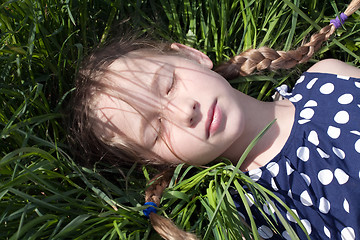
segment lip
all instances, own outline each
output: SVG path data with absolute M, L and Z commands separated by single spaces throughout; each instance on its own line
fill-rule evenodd
M 206 126 L 206 137 L 208 138 L 216 132 L 220 126 L 222 118 L 222 112 L 220 108 L 217 103 L 217 99 L 216 99 L 209 109 L 205 126 Z

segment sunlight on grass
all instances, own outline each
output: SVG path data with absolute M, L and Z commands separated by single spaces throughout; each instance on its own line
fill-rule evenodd
M 0 239 L 159 239 L 142 212 L 143 197 L 146 181 L 153 172 L 151 167 L 124 169 L 97 165 L 90 169 L 79 166 L 74 162 L 66 136 L 68 101 L 74 86 L 74 76 L 81 60 L 90 50 L 131 28 L 143 35 L 150 34 L 169 41 L 177 41 L 194 47 L 209 55 L 216 64 L 250 48 L 268 46 L 281 50 L 294 49 L 306 37 L 328 23 L 340 11 L 344 10 L 347 5 L 331 0 L 326 4 L 320 1 L 283 0 L 224 0 L 220 1 L 210 0 L 181 1 L 163 0 L 121 1 L 24 0 L 20 1 L 3 1 L 0 6 L 0 110 L 1 137 L 0 176 Z M 164 193 L 160 213 L 170 218 L 181 228 L 208 239 L 238 239 L 241 234 L 247 239 L 259 239 L 253 221 L 248 228 L 238 214 L 229 192 L 230 188 L 236 189 L 248 210 L 244 185 L 250 186 L 259 203 L 276 198 L 270 191 L 259 186 L 239 171 L 239 167 L 224 161 L 204 169 L 180 166 L 176 169 L 170 186 Z M 335 39 L 324 44 L 311 62 L 330 56 L 358 66 L 360 57 L 359 14 L 355 13 L 344 26 L 337 31 Z M 292 70 L 240 78 L 230 81 L 234 87 L 258 99 L 268 100 L 275 87 L 283 83 L 293 84 L 297 78 L 309 65 L 304 64 Z M 281 222 L 291 232 L 284 219 L 275 211 Z

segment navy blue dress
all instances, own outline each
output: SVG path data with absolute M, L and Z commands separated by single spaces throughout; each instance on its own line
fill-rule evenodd
M 246 173 L 252 179 L 263 186 L 271 190 L 283 201 L 287 204 L 300 219 L 311 239 L 360 239 L 360 79 L 330 74 L 305 72 L 297 82 L 291 93 L 287 92 L 286 87 L 280 87 L 279 92 L 293 103 L 296 109 L 294 124 L 290 136 L 282 150 L 277 156 L 264 166 Z M 277 235 L 269 226 L 258 212 L 254 210 L 254 217 L 261 237 L 265 239 L 290 239 L 288 233 L 280 226 L 275 224 L 280 231 Z M 298 225 L 290 214 L 274 200 L 274 203 L 291 225 L 301 239 L 306 239 L 304 232 Z M 238 195 L 234 192 L 233 197 L 238 210 L 243 216 L 245 212 Z M 263 206 L 264 212 L 270 216 L 273 210 L 266 202 Z M 255 209 L 251 199 L 250 204 Z

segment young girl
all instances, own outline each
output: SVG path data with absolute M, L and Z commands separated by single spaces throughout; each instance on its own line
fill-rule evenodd
M 161 45 L 136 41 L 119 41 L 94 52 L 83 65 L 78 77 L 75 105 L 74 131 L 85 152 L 87 164 L 105 158 L 131 165 L 135 162 L 150 163 L 165 169 L 183 163 L 199 166 L 205 165 L 220 156 L 230 159 L 235 165 L 250 142 L 272 121 L 277 120 L 251 151 L 240 168 L 254 180 L 271 190 L 291 208 L 301 221 L 311 239 L 354 239 L 360 235 L 360 211 L 357 202 L 360 197 L 360 164 L 358 160 L 360 156 L 360 70 L 337 60 L 322 60 L 302 75 L 291 93 L 281 90 L 284 100 L 271 102 L 261 102 L 232 88 L 223 76 L 230 78 L 251 73 L 255 70 L 289 68 L 300 62 L 305 62 L 336 29 L 332 23 L 313 36 L 309 43 L 296 50 L 286 53 L 264 48 L 245 52 L 217 69 L 220 74 L 211 70 L 213 66 L 211 60 L 201 52 L 181 44 Z M 166 239 L 194 239 L 193 235 L 170 229 L 167 224 L 158 224 L 162 220 L 154 213 L 149 214 L 155 228 Z M 146 201 L 159 204 L 161 194 L 171 174 L 166 173 L 147 190 Z M 261 237 L 268 239 L 287 238 L 287 233 L 284 229 L 277 235 L 266 225 L 261 215 L 255 215 Z M 307 236 L 295 222 L 292 226 L 302 240 Z M 292 223 L 294 219 L 284 208 L 278 206 L 284 216 Z M 272 210 L 264 207 L 264 211 L 270 215 Z M 235 192 L 233 201 L 240 202 Z

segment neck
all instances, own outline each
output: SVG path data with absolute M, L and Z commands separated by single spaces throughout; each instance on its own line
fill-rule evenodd
M 237 92 L 239 106 L 243 111 L 245 124 L 243 133 L 241 135 L 222 156 L 226 157 L 236 164 L 244 152 L 247 147 L 251 142 L 269 123 L 275 119 L 276 121 L 252 149 L 241 166 L 241 171 L 248 171 L 263 166 L 280 152 L 290 134 L 294 118 L 294 107 L 290 101 L 286 100 L 271 102 L 264 102 L 257 100 L 242 93 Z

